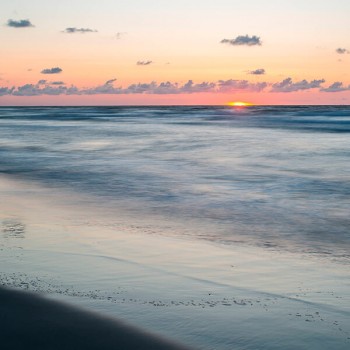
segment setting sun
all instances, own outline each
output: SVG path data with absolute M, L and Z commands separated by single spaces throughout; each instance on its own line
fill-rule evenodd
M 254 104 L 247 102 L 238 101 L 234 102 L 229 102 L 229 106 L 240 107 L 244 107 L 251 106 Z

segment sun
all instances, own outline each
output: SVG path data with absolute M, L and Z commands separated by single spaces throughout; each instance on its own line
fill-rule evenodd
M 242 107 L 253 106 L 253 104 L 248 102 L 236 101 L 234 102 L 229 102 L 228 104 L 229 106 L 238 107 Z

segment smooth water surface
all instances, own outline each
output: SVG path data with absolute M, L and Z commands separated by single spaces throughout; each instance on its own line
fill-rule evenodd
M 165 223 L 180 222 L 187 229 L 176 233 L 227 244 L 239 242 L 264 246 L 268 249 L 285 249 L 340 259 L 349 258 L 350 235 L 350 107 L 339 106 L 249 107 L 198 107 L 12 107 L 0 108 L 0 173 L 23 179 L 33 180 L 43 185 L 72 190 L 91 196 L 94 205 L 105 206 L 106 210 L 122 208 L 135 217 L 145 217 Z

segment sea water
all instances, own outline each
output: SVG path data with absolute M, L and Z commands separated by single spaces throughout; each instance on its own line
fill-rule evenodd
M 260 245 L 272 249 L 288 249 L 313 254 L 330 255 L 336 258 L 349 258 L 350 234 L 350 106 L 261 106 L 240 108 L 228 107 L 17 107 L 0 109 L 0 173 L 23 179 L 29 179 L 45 185 L 59 187 L 94 196 L 97 204 L 112 208 L 120 207 L 136 216 L 181 223 L 187 228 L 183 234 L 226 244 L 241 242 Z

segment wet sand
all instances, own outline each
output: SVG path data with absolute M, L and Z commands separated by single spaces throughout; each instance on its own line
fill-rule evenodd
M 176 344 L 131 326 L 127 325 L 120 321 L 91 312 L 85 311 L 61 302 L 51 300 L 33 293 L 4 288 L 0 288 L 0 314 L 1 348 L 14 350 L 25 349 L 63 350 L 68 349 L 142 349 L 149 350 L 164 349 L 183 350 L 188 348 Z

